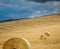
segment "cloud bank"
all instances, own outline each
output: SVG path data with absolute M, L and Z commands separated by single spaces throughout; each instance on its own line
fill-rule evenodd
M 42 1 L 42 3 L 45 2 L 57 1 L 60 1 L 60 0 L 25 0 L 28 1 L 39 2 L 41 3 Z
M 58 0 L 34 0 L 28 1 L 30 0 L 26 1 L 28 0 L 0 0 L 0 20 L 12 19 L 21 18 L 26 18 L 31 17 L 32 19 L 32 17 L 44 15 L 54 13 L 60 12 L 60 1 Z M 38 3 L 38 1 L 39 1 L 39 2 Z M 43 2 L 43 3 L 42 4 L 42 2 Z

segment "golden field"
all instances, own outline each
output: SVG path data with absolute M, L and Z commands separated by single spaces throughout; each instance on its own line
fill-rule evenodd
M 30 43 L 31 47 L 31 49 L 60 49 L 60 13 L 56 13 L 58 14 L 52 14 L 38 17 L 34 18 L 30 18 L 18 20 L 8 21 L 0 22 L 0 49 L 3 49 L 3 46 L 5 42 L 6 41 L 11 38 L 17 37 L 18 38 L 22 37 L 23 38 L 27 39 Z M 40 41 L 40 36 L 44 33 L 47 32 L 51 33 L 50 34 L 49 38 L 48 36 L 47 39 L 42 41 L 41 39 Z

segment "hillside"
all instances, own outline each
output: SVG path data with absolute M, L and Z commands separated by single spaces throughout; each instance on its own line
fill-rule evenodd
M 59 49 L 60 47 L 60 13 L 56 13 L 58 14 L 52 14 L 38 17 L 25 19 L 17 20 L 8 21 L 0 22 L 0 49 L 2 49 L 2 47 L 6 40 L 10 39 L 8 38 L 18 37 L 22 37 L 27 39 L 31 44 L 31 49 Z M 48 39 L 44 41 L 40 41 L 40 37 L 42 33 L 44 33 L 45 32 L 50 32 L 51 34 L 49 38 L 46 38 Z
M 40 17 L 36 17 L 37 18 L 21 19 L 21 20 L 15 20 L 15 21 L 5 21 L 5 22 L 0 22 L 0 28 L 4 30 L 4 29 L 7 29 L 10 30 L 12 27 L 13 29 L 17 29 L 18 28 L 22 29 L 23 28 L 24 29 L 24 28 L 31 28 L 31 27 L 43 27 L 45 25 L 47 26 L 48 25 L 49 26 L 49 25 L 54 25 L 54 24 L 57 24 L 58 22 L 60 23 L 60 14 L 52 14 L 52 15 L 40 16 Z M 3 28 L 2 26 L 6 27 L 6 28 Z M 41 24 L 42 26 L 40 26 Z M 9 29 L 8 28 L 9 28 Z

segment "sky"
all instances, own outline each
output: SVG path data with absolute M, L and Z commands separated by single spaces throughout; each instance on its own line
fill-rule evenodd
M 0 21 L 12 19 L 26 18 L 33 18 L 39 16 L 46 15 L 46 14 L 59 13 L 60 11 L 60 0 L 0 0 Z

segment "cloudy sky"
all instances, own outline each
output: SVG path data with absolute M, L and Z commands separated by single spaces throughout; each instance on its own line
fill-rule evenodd
M 60 12 L 60 0 L 0 0 L 0 22 L 2 20 L 15 19 L 23 18 L 27 18 L 31 17 L 32 18 L 38 16 L 49 14 L 53 13 L 57 13 Z

